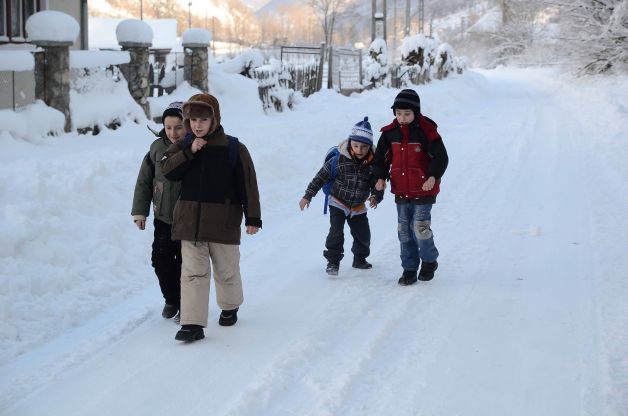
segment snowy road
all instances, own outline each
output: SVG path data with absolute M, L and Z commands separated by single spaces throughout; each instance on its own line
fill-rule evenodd
M 205 340 L 186 346 L 173 341 L 177 326 L 160 318 L 161 300 L 147 259 L 151 236 L 134 231 L 127 213 L 139 161 L 149 142 L 125 144 L 129 152 L 120 151 L 121 141 L 144 135 L 143 127 L 127 126 L 101 140 L 86 140 L 77 146 L 65 140 L 48 150 L 57 154 L 57 181 L 83 187 L 88 199 L 105 194 L 107 213 L 83 202 L 59 221 L 80 218 L 108 237 L 86 237 L 86 247 L 102 238 L 108 243 L 102 256 L 119 255 L 117 263 L 96 262 L 105 280 L 110 266 L 126 277 L 105 285 L 82 273 L 78 262 L 65 271 L 76 278 L 78 288 L 104 303 L 77 318 L 69 308 L 63 322 L 49 320 L 62 336 L 49 332 L 33 345 L 7 344 L 17 352 L 0 362 L 0 413 L 8 415 L 344 415 L 497 415 L 523 416 L 626 415 L 628 411 L 628 296 L 626 244 L 628 240 L 628 173 L 626 135 L 628 128 L 628 88 L 613 84 L 558 81 L 551 72 L 504 70 L 473 73 L 418 88 L 424 113 L 437 120 L 451 160 L 433 216 L 434 235 L 442 256 L 435 280 L 405 288 L 395 284 L 400 272 L 394 203 L 389 193 L 380 208 L 369 213 L 373 239 L 370 271 L 352 270 L 349 261 L 343 262 L 338 280 L 326 277 L 321 253 L 328 225 L 319 195 L 305 213 L 298 211 L 297 203 L 330 144 L 336 142 L 366 113 L 375 127 L 391 120 L 389 107 L 397 90 L 380 90 L 350 98 L 324 93 L 302 102 L 294 113 L 238 119 L 235 109 L 223 105 L 223 124 L 248 144 L 259 171 L 264 227 L 259 236 L 243 238 L 242 263 L 246 300 L 235 328 L 217 326 L 217 307 L 211 294 L 210 321 Z M 29 161 L 7 158 L 0 177 L 22 172 L 24 201 L 41 198 L 44 212 L 54 203 L 42 197 L 49 162 L 41 149 Z M 27 256 L 17 245 L 11 249 L 20 270 L 29 270 Z M 58 291 L 57 301 L 75 306 L 74 300 Z M 52 259 L 37 266 L 45 272 L 53 269 Z M 46 320 L 45 309 L 29 320 Z M 9 182 L 3 179 L 1 191 L 9 193 Z M 3 273 L 8 274 L 9 262 L 2 260 Z M 61 237 L 64 231 L 45 223 Z

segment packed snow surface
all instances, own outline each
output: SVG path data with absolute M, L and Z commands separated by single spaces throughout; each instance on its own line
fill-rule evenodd
M 236 327 L 218 327 L 214 293 L 210 297 L 210 321 L 205 340 L 186 345 L 174 341 L 177 325 L 160 317 L 163 302 L 150 263 L 151 229 L 139 232 L 130 219 L 131 200 L 139 165 L 153 138 L 144 125 L 127 121 L 119 129 L 94 136 L 63 135 L 41 139 L 15 138 L 10 132 L 0 131 L 0 306 L 0 413 L 4 415 L 343 415 L 466 415 L 489 416 L 626 415 L 628 404 L 628 257 L 625 252 L 628 233 L 628 146 L 628 79 L 576 80 L 549 71 L 502 69 L 470 72 L 418 87 L 424 113 L 437 122 L 451 159 L 431 218 L 441 264 L 433 281 L 402 288 L 397 284 L 400 268 L 394 199 L 388 192 L 380 207 L 368 212 L 372 235 L 371 271 L 351 269 L 350 236 L 346 231 L 346 257 L 335 280 L 325 276 L 322 252 L 328 227 L 320 193 L 304 213 L 297 204 L 329 147 L 346 138 L 354 124 L 367 116 L 376 129 L 392 121 L 391 105 L 398 90 L 378 89 L 347 98 L 325 90 L 299 102 L 294 111 L 264 116 L 254 83 L 229 73 L 210 78 L 210 89 L 219 97 L 224 128 L 248 146 L 256 166 L 262 201 L 263 230 L 255 236 L 243 235 L 241 265 L 246 297 Z

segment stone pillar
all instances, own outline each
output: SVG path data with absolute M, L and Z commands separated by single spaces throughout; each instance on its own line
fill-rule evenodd
M 70 109 L 70 80 L 69 57 L 69 48 L 74 42 L 44 41 L 37 41 L 36 44 L 41 50 L 34 53 L 35 63 L 34 73 L 36 82 L 35 91 L 36 98 L 44 101 L 47 105 L 60 111 L 65 115 L 65 122 L 64 131 L 69 132 L 72 128 Z
M 150 110 L 147 98 L 150 93 L 150 86 L 149 79 L 150 73 L 149 66 L 149 48 L 152 43 L 124 42 L 118 42 L 124 51 L 128 51 L 130 56 L 130 63 L 120 65 L 120 69 L 127 81 L 129 91 L 134 100 L 141 106 L 148 118 L 150 118 Z
M 208 93 L 208 61 L 209 55 L 208 50 L 209 44 L 199 43 L 182 43 L 185 50 L 184 65 L 184 78 L 191 86 L 200 90 L 205 93 Z

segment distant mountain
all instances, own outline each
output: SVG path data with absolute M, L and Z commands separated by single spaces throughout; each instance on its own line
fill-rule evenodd
M 265 13 L 273 13 L 279 6 L 300 5 L 305 5 L 308 3 L 307 0 L 271 0 L 266 2 L 266 4 L 262 7 L 258 9 L 256 13 L 258 16 Z
M 241 0 L 242 3 L 250 7 L 255 11 L 257 11 L 266 5 L 269 1 L 270 0 Z

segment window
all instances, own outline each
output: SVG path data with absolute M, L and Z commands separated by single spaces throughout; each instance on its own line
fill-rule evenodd
M 23 37 L 22 26 L 22 5 L 20 0 L 10 0 L 10 28 L 9 26 L 10 33 L 10 37 Z
M 6 27 L 6 13 L 5 11 L 6 5 L 3 1 L 1 2 L 0 3 L 0 17 L 1 21 L 0 22 L 0 39 L 5 38 L 7 34 Z
M 33 14 L 40 10 L 40 0 L 0 0 L 0 41 L 24 42 L 26 36 L 25 29 L 26 20 Z

